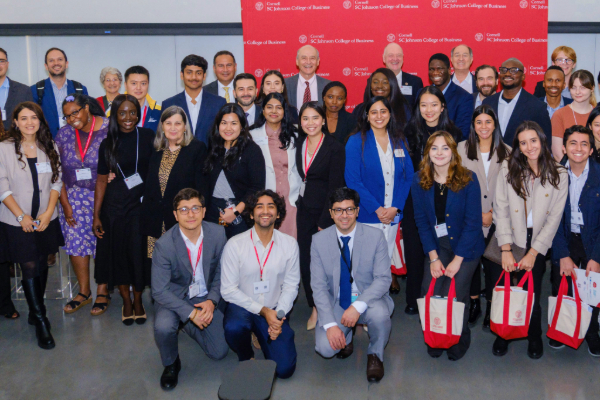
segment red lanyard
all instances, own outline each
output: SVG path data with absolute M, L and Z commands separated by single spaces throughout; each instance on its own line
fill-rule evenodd
M 145 106 L 144 109 L 143 117 L 141 123 L 141 127 L 144 127 L 146 117 L 148 108 L 149 107 Z
M 255 244 L 254 246 L 252 230 L 250 234 L 251 238 L 255 252 L 259 266 L 260 270 L 260 278 L 262 282 L 263 273 L 264 269 L 269 257 L 274 244 L 274 241 L 271 242 L 271 245 L 268 253 L 266 258 L 264 262 L 261 267 L 260 259 Z
M 306 180 L 306 177 L 309 169 L 318 150 L 320 146 L 324 136 L 323 132 L 322 135 L 318 144 L 312 156 L 311 157 L 310 162 L 307 163 L 307 155 L 309 143 L 307 138 L 306 144 L 304 161 L 305 167 L 305 176 L 304 180 Z
M 189 248 L 186 246 L 190 263 L 193 267 L 193 282 L 195 282 L 195 275 L 198 264 L 200 260 L 201 255 L 203 246 L 203 239 L 198 250 L 198 253 L 196 262 L 195 267 L 193 263 L 192 264 L 191 254 Z
M 93 119 L 91 127 L 86 144 L 85 149 L 82 148 L 79 132 L 77 129 L 75 131 L 78 144 L 80 151 L 82 165 L 84 161 L 84 158 L 87 152 L 94 132 L 95 122 L 95 117 L 93 117 Z

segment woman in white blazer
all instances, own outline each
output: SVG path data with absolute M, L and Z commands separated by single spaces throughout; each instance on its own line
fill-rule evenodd
M 259 145 L 265 159 L 266 179 L 266 188 L 274 191 L 285 197 L 287 214 L 279 230 L 297 239 L 296 218 L 296 202 L 298 198 L 302 181 L 296 167 L 296 150 L 295 146 L 297 137 L 290 116 L 287 111 L 287 105 L 283 95 L 279 93 L 270 93 L 264 97 L 262 113 L 256 117 L 255 128 L 250 133 L 255 143 Z

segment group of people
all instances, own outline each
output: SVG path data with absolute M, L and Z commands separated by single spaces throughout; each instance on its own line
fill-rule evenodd
M 294 373 L 297 355 L 289 319 L 301 281 L 312 313 L 306 327 L 315 331 L 315 350 L 324 357 L 348 358 L 353 353 L 353 332 L 360 323 L 369 333 L 367 380 L 382 380 L 384 349 L 390 337 L 394 294 L 399 293 L 398 264 L 405 260 L 407 272 L 406 314 L 419 314 L 417 303 L 435 279 L 435 295 L 446 296 L 453 281 L 457 299 L 466 305 L 460 342 L 446 350 L 450 361 L 462 358 L 470 346 L 470 330 L 483 314 L 479 296 L 488 300 L 482 326 L 489 331 L 492 290 L 502 271 L 519 275 L 532 270 L 535 297 L 528 337 L 528 357 L 539 358 L 543 355 L 540 296 L 546 258 L 551 248 L 553 291 L 557 294 L 561 276 L 572 276 L 575 267 L 599 273 L 600 169 L 596 143 L 600 143 L 600 107 L 596 107 L 594 78 L 589 71 L 576 70 L 576 53 L 566 45 L 556 49 L 544 78 L 533 95 L 524 90 L 524 66 L 518 59 L 509 58 L 498 68 L 483 63 L 472 73 L 473 51 L 464 44 L 429 57 L 429 84 L 403 70 L 403 48 L 392 42 L 383 51 L 383 65 L 368 77 L 362 103 L 346 112 L 347 89 L 342 82 L 331 82 L 315 74 L 321 60 L 316 48 L 304 45 L 297 52 L 298 75 L 286 78 L 276 70 L 266 72 L 259 86 L 253 74 L 238 73 L 234 54 L 220 50 L 212 59 L 217 81 L 204 85 L 209 62 L 197 55 L 189 55 L 180 62 L 184 91 L 159 104 L 148 95 L 150 72 L 142 66 L 132 66 L 124 72 L 106 66 L 99 76 L 107 94 L 94 100 L 81 83 L 67 79 L 67 54 L 57 47 L 47 50 L 44 63 L 50 78 L 28 87 L 7 78 L 8 54 L 0 48 L 0 105 L 3 121 L 0 144 L 0 310 L 8 319 L 20 317 L 10 300 L 9 265 L 20 264 L 22 284 L 40 348 L 55 347 L 43 300 L 50 261 L 61 246 L 68 253 L 81 291 L 63 307 L 66 314 L 74 313 L 93 301 L 90 312 L 95 317 L 107 312 L 115 286 L 122 297 L 122 323 L 128 326 L 145 324 L 148 316 L 141 295 L 150 286 L 154 303 L 154 333 L 164 368 L 160 387 L 175 388 L 181 367 L 176 336 L 181 329 L 191 336 L 212 360 L 223 359 L 231 348 L 241 361 L 254 358 L 253 345 L 277 364 L 277 377 L 288 378 Z M 586 338 L 591 356 L 600 356 L 596 307 Z M 492 350 L 497 357 L 506 354 L 509 342 L 498 336 Z M 491 244 L 501 255 L 501 265 L 481 256 Z M 91 299 L 90 258 L 95 262 L 96 300 Z M 427 347 L 429 356 L 440 357 L 444 349 Z M 513 251 L 525 248 L 525 256 L 516 263 Z M 398 257 L 400 234 L 406 251 Z M 481 287 L 481 269 L 485 276 L 485 291 Z M 550 339 L 551 348 L 564 346 Z

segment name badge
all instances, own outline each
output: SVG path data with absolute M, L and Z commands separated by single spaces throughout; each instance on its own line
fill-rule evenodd
M 136 173 L 126 178 L 125 179 L 125 183 L 129 190 L 143 183 L 143 181 L 139 173 Z
M 351 303 L 354 303 L 358 298 L 359 297 L 359 293 L 357 292 L 352 292 L 351 297 Z
M 401 89 L 401 93 L 404 95 L 412 95 L 412 86 L 402 86 Z
M 304 180 L 301 184 L 299 195 L 301 197 L 303 197 L 305 192 L 306 184 L 306 183 Z
M 399 158 L 401 157 L 405 157 L 405 154 L 404 149 L 395 149 L 394 152 L 395 157 Z
M 7 114 L 5 109 L 3 109 L 1 110 L 2 116 L 2 121 L 6 121 L 7 117 Z
M 255 140 L 255 143 L 260 146 L 261 145 L 268 145 L 268 138 L 266 137 L 262 137 Z
M 394 218 L 393 222 L 394 224 L 398 224 L 400 221 L 400 214 L 397 214 Z
M 85 180 L 89 180 L 92 179 L 92 173 L 90 168 L 83 168 L 81 169 L 77 169 L 75 170 L 76 174 L 76 177 L 77 181 Z
M 199 282 L 195 282 L 189 286 L 189 298 L 191 299 L 200 295 L 200 286 Z
M 40 163 L 36 163 L 36 169 L 38 173 L 52 173 L 52 169 L 50 163 L 51 162 L 44 162 Z
M 446 223 L 444 223 L 435 226 L 435 230 L 438 238 L 440 238 L 448 235 L 448 233 Z
M 262 280 L 264 281 L 260 281 L 254 282 L 254 294 L 259 294 L 268 293 L 270 290 L 269 280 Z
M 575 206 L 571 208 L 571 223 L 574 224 L 580 225 L 584 225 L 583 217 L 581 212 L 578 206 Z

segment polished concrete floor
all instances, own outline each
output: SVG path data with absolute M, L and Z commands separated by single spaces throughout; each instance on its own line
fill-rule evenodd
M 495 335 L 481 331 L 480 323 L 473 331 L 471 348 L 463 359 L 453 363 L 446 358 L 432 359 L 427 355 L 418 317 L 405 315 L 405 281 L 401 281 L 402 293 L 394 297 L 396 306 L 391 337 L 385 353 L 385 378 L 379 383 L 368 383 L 365 377 L 368 337 L 361 327 L 357 329 L 354 354 L 347 360 L 323 359 L 314 352 L 314 332 L 307 332 L 305 327 L 309 312 L 302 289 L 292 314 L 291 325 L 295 331 L 298 360 L 296 373 L 289 380 L 276 380 L 272 394 L 272 399 L 528 399 L 600 399 L 600 360 L 589 356 L 585 342 L 578 351 L 568 348 L 553 350 L 546 345 L 544 356 L 539 360 L 531 360 L 526 356 L 527 341 L 512 342 L 508 354 L 502 358 L 494 357 L 491 350 Z M 153 315 L 147 290 L 145 297 L 149 319 L 145 325 L 127 327 L 120 322 L 121 300 L 115 291 L 112 304 L 103 316 L 90 317 L 90 304 L 75 314 L 66 315 L 62 312 L 63 300 L 48 300 L 49 316 L 57 346 L 48 352 L 37 347 L 34 329 L 26 323 L 26 302 L 17 300 L 16 306 L 23 316 L 15 321 L 0 319 L 0 399 L 216 399 L 222 375 L 237 364 L 237 356 L 232 352 L 222 361 L 211 361 L 187 335 L 180 334 L 180 352 L 182 367 L 177 388 L 170 392 L 163 392 L 158 384 L 162 368 L 153 336 Z M 543 307 L 545 313 L 549 286 L 546 282 Z M 263 358 L 259 350 L 256 358 Z

